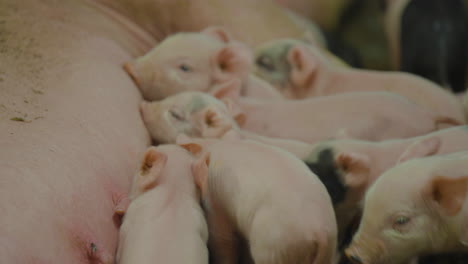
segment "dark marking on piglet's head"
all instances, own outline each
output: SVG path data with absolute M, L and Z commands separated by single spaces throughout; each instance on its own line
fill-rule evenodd
M 334 153 L 331 148 L 325 148 L 318 151 L 316 156 L 312 157 L 308 160 L 304 161 L 311 171 L 317 175 L 322 182 L 326 188 L 332 200 L 333 205 L 335 206 L 345 200 L 346 194 L 348 189 L 343 180 L 343 172 L 339 168 L 335 162 Z
M 278 41 L 270 45 L 266 45 L 258 49 L 255 56 L 256 75 L 270 83 L 277 88 L 282 89 L 286 89 L 290 84 L 290 78 L 291 66 L 287 59 L 288 53 L 291 48 L 293 44 L 287 40 L 282 41 Z

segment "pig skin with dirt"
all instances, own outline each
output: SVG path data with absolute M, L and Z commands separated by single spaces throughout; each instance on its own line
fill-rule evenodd
M 240 40 L 252 45 L 281 37 L 301 37 L 303 33 L 278 6 L 266 1 L 238 0 L 216 0 L 217 5 L 207 5 L 206 1 L 196 0 L 187 6 L 183 0 L 162 1 L 122 0 L 111 1 L 67 0 L 58 1 L 52 0 L 0 0 L 0 171 L 1 177 L 0 192 L 2 215 L 0 219 L 0 263 L 112 263 L 118 236 L 118 222 L 113 223 L 114 207 L 126 196 L 139 156 L 149 144 L 149 136 L 139 115 L 138 106 L 141 98 L 136 87 L 122 68 L 123 63 L 147 52 L 167 35 L 180 31 L 199 31 L 211 25 L 224 25 Z M 250 19 L 238 19 L 238 13 L 245 14 Z M 167 13 L 175 14 L 168 18 Z
M 201 189 L 202 202 L 209 228 L 209 248 L 215 263 L 237 263 L 238 253 L 241 249 L 237 248 L 239 236 L 246 239 L 254 263 L 304 263 L 331 264 L 334 257 L 336 244 L 336 223 L 330 199 L 323 185 L 318 179 L 300 160 L 283 150 L 252 141 L 240 139 L 229 132 L 223 140 L 213 139 L 191 139 L 183 135 L 177 139 L 178 144 L 190 151 L 199 159 L 192 168 L 196 184 Z M 273 162 L 277 166 L 270 166 Z
M 393 263 L 397 264 L 403 263 L 413 257 L 423 254 L 459 251 L 468 252 L 468 204 L 467 200 L 468 184 L 468 151 L 446 154 L 406 161 L 387 171 L 375 182 L 366 195 L 363 216 L 358 230 L 346 252 L 349 258 L 361 263 Z
M 417 104 L 422 106 L 440 115 L 449 117 L 461 123 L 465 122 L 462 106 L 454 95 L 434 83 L 416 75 L 405 73 L 371 71 L 337 67 L 314 46 L 292 39 L 273 40 L 260 46 L 255 50 L 255 71 L 257 75 L 272 84 L 287 98 L 296 99 L 361 91 L 386 91 L 395 93 L 405 97 Z
M 199 195 L 195 185 L 191 170 L 193 158 L 185 149 L 175 145 L 161 145 L 157 147 L 151 147 L 146 151 L 138 173 L 134 178 L 131 190 L 129 194 L 131 201 L 126 211 L 120 230 L 119 245 L 115 262 L 119 264 L 146 263 L 183 263 L 208 264 L 208 251 L 207 247 L 208 229 L 199 201 Z

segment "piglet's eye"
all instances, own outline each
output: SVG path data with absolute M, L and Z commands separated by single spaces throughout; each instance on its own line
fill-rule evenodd
M 256 59 L 256 63 L 258 66 L 263 68 L 269 71 L 274 71 L 275 69 L 275 68 L 271 59 L 271 58 L 264 55 L 261 56 Z
M 179 121 L 183 121 L 185 120 L 183 116 L 176 111 L 174 110 L 169 110 L 169 112 L 173 118 L 174 118 Z
M 185 72 L 189 72 L 192 71 L 191 67 L 185 64 L 181 64 L 179 67 L 180 70 Z
M 399 216 L 394 220 L 393 227 L 392 225 L 393 229 L 394 229 L 399 232 L 403 232 L 407 230 L 408 224 L 409 223 L 411 219 L 409 217 L 403 216 Z
M 404 225 L 408 223 L 410 219 L 407 217 L 401 216 L 397 218 L 396 217 L 395 224 L 398 225 Z

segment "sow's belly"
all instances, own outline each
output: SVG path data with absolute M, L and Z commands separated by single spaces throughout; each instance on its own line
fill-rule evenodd
M 116 248 L 118 233 L 118 224 L 113 215 L 113 206 L 128 188 L 138 162 L 138 157 L 149 143 L 148 135 L 138 113 L 139 93 L 121 67 L 123 62 L 144 52 L 147 45 L 136 38 L 134 32 L 92 6 L 88 6 L 78 1 L 30 0 L 0 0 L 0 211 L 0 263 L 111 263 Z

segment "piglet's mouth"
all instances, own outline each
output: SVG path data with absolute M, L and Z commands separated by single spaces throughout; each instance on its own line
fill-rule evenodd
M 345 250 L 345 254 L 348 259 L 354 264 L 383 264 L 388 262 L 383 261 L 386 254 L 383 252 L 381 244 L 377 242 L 373 242 L 373 247 L 371 247 L 372 251 L 366 250 L 362 247 L 352 246 Z M 393 263 L 392 261 L 388 263 Z

